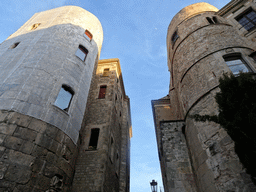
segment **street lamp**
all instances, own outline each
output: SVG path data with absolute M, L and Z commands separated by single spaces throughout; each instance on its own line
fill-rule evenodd
M 150 182 L 152 192 L 157 192 L 157 182 L 154 180 L 151 181 L 153 182 Z

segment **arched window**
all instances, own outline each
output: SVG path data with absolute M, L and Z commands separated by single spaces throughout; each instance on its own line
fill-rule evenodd
M 217 16 L 216 18 L 214 15 L 213 20 L 215 24 L 219 22 L 218 21 Z
M 73 97 L 74 93 L 73 89 L 69 86 L 64 84 L 60 90 L 60 91 L 56 100 L 54 104 L 60 108 L 61 109 L 65 111 L 68 111 L 69 107 L 70 107 L 71 101 Z
M 172 42 L 172 44 L 173 46 L 179 37 L 177 33 L 177 32 L 176 30 L 172 36 L 171 40 Z
M 93 35 L 86 29 L 84 33 L 84 37 L 89 41 L 91 41 L 93 37 Z
M 206 18 L 209 23 L 210 24 L 214 24 L 213 20 L 209 17 L 206 17 Z
M 76 56 L 79 57 L 82 61 L 86 61 L 85 60 L 88 54 L 88 51 L 84 46 L 80 45 L 79 46 L 76 52 Z

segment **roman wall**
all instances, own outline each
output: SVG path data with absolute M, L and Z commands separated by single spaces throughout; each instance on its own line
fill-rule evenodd
M 0 191 L 70 191 L 73 178 L 77 153 L 77 143 L 79 143 L 79 133 L 83 119 L 92 76 L 94 67 L 99 58 L 103 36 L 101 24 L 95 16 L 81 8 L 73 6 L 66 6 L 43 12 L 37 13 L 18 30 L 4 41 L 0 46 L 0 101 L 1 117 L 0 128 L 1 139 L 0 146 L 1 150 L 0 157 L 1 170 Z M 69 89 L 72 96 L 66 110 L 55 104 L 64 85 Z M 80 46 L 84 47 L 87 51 L 82 60 L 76 52 L 81 51 Z M 93 37 L 88 39 L 84 34 L 87 29 Z
M 75 144 L 77 141 L 86 105 L 94 65 L 100 53 L 103 36 L 101 24 L 95 16 L 81 8 L 73 6 L 66 6 L 43 12 L 37 13 L 18 30 L 0 45 L 0 109 L 9 110 L 13 110 L 47 122 L 57 127 L 69 136 Z M 74 94 L 67 112 L 54 105 L 63 84 L 68 85 L 73 90 Z M 88 50 L 88 52 L 85 62 L 75 55 L 80 44 Z M 86 29 L 90 31 L 93 36 L 92 40 L 88 41 L 84 35 Z
M 129 191 L 129 166 L 130 161 L 129 157 L 130 143 L 130 137 L 129 132 L 131 127 L 129 108 L 129 98 L 125 95 L 121 73 L 120 65 L 118 59 L 108 59 L 104 60 L 100 60 L 96 71 L 92 81 L 84 120 L 80 134 L 81 136 L 81 141 L 78 158 L 77 160 L 75 176 L 72 191 L 104 191 L 108 192 Z M 92 149 L 90 145 L 92 130 L 96 128 L 99 129 L 99 133 L 97 146 Z M 100 98 L 101 86 L 106 86 L 104 98 Z M 104 72 L 104 68 L 109 70 Z
M 218 80 L 224 72 L 231 72 L 229 68 L 226 64 L 223 56 L 233 56 L 238 55 L 244 60 L 251 70 L 255 72 L 256 64 L 248 55 L 254 51 L 237 32 L 235 28 L 224 19 L 215 14 L 217 9 L 206 3 L 198 3 L 189 6 L 181 10 L 174 18 L 169 26 L 167 39 L 168 49 L 168 64 L 171 75 L 170 87 L 171 87 L 170 97 L 176 94 L 179 102 L 178 106 L 184 115 L 186 124 L 185 135 L 197 184 L 199 191 L 251 191 L 256 190 L 249 176 L 245 172 L 234 150 L 234 143 L 223 129 L 217 124 L 210 122 L 203 123 L 195 121 L 189 117 L 194 114 L 209 115 L 217 114 L 218 110 L 214 97 L 218 89 Z M 173 38 L 176 31 L 178 37 Z M 175 94 L 171 94 L 171 91 L 175 91 Z

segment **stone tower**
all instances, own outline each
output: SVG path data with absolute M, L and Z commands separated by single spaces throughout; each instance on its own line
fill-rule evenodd
M 234 143 L 223 129 L 219 125 L 212 122 L 196 122 L 188 116 L 190 115 L 197 114 L 216 114 L 218 111 L 214 96 L 219 91 L 218 86 L 218 80 L 223 73 L 230 72 L 237 74 L 241 70 L 245 72 L 256 72 L 256 63 L 249 55 L 253 53 L 252 47 L 246 38 L 239 35 L 236 28 L 231 25 L 228 21 L 217 14 L 218 9 L 207 3 L 198 3 L 186 7 L 176 14 L 169 25 L 167 37 L 168 65 L 171 76 L 169 94 L 165 97 L 161 99 L 152 101 L 158 145 L 159 155 L 165 188 L 165 191 L 237 191 L 241 190 L 246 191 L 255 190 L 249 175 L 247 175 L 234 150 Z
M 73 192 L 102 191 L 129 192 L 130 166 L 130 140 L 132 133 L 130 114 L 129 99 L 125 92 L 119 59 L 106 59 L 104 60 L 99 60 L 96 73 L 93 77 L 88 99 L 86 112 L 81 131 L 81 140 L 78 158 L 77 159 L 76 169 L 73 186 Z
M 0 142 L 0 179 L 0 190 L 17 191 L 69 191 L 73 178 L 79 133 L 83 119 L 90 86 L 94 68 L 99 58 L 103 36 L 101 24 L 95 16 L 81 8 L 73 6 L 67 6 L 35 14 L 17 31 L 1 44 L 0 49 Z

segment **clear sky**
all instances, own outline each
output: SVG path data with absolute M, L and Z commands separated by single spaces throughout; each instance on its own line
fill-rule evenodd
M 184 7 L 202 1 L 196 0 L 98 0 L 0 0 L 0 42 L 4 41 L 9 35 L 13 33 L 20 27 L 35 13 L 66 5 L 74 5 L 79 6 L 94 14 L 100 21 L 103 27 L 104 37 L 103 45 L 100 59 L 119 58 L 122 70 L 126 94 L 130 97 L 133 132 L 133 137 L 131 141 L 131 192 L 151 192 L 149 182 L 153 179 L 157 180 L 158 186 L 162 186 L 160 169 L 158 157 L 154 127 L 151 104 L 151 100 L 158 99 L 167 95 L 169 86 L 169 73 L 167 67 L 166 41 L 167 29 L 170 22 L 174 15 Z M 220 9 L 230 0 L 206 0 L 205 2 L 209 3 Z

